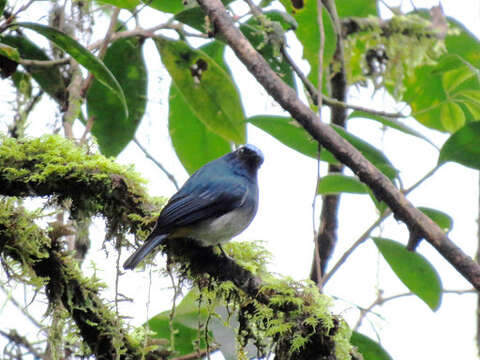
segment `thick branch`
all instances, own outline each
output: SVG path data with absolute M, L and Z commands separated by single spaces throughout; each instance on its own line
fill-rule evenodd
M 155 208 L 143 192 L 134 174 L 99 155 L 89 155 L 66 140 L 55 136 L 21 142 L 6 138 L 0 146 L 0 195 L 17 196 L 52 196 L 62 199 L 71 199 L 74 210 L 83 215 L 101 214 L 108 220 L 110 231 L 135 233 L 148 227 L 151 216 L 149 209 Z M 59 244 L 52 244 L 31 221 L 23 227 L 10 222 L 24 219 L 25 214 L 14 217 L 9 214 L 4 217 L 0 211 L 0 254 L 9 256 L 31 267 L 37 276 L 49 278 L 47 293 L 51 301 L 60 300 L 80 328 L 82 335 L 98 358 L 112 350 L 112 346 L 120 341 L 134 360 L 136 349 L 129 347 L 125 333 L 121 330 L 111 331 L 113 325 L 119 326 L 120 320 L 103 305 L 93 289 L 87 287 L 75 268 L 61 252 Z M 199 247 L 188 239 L 176 239 L 167 243 L 165 252 L 190 278 L 199 279 L 206 273 L 219 282 L 231 281 L 252 300 L 265 305 L 288 316 L 295 314 L 300 318 L 291 333 L 308 334 L 312 344 L 325 344 L 319 354 L 329 359 L 335 352 L 335 337 L 339 331 L 339 320 L 325 310 L 335 326 L 327 329 L 321 321 L 314 327 L 302 321 L 313 315 L 305 309 L 314 302 L 311 295 L 306 295 L 297 287 L 273 288 L 230 258 L 215 254 L 212 248 Z M 278 344 L 284 344 L 286 350 L 291 345 L 292 334 L 278 335 Z M 288 359 L 302 359 L 315 360 L 307 352 L 302 352 Z M 26 237 L 23 228 L 36 229 L 33 235 Z M 300 307 L 297 302 L 289 300 L 293 295 L 305 305 Z M 22 238 L 31 245 L 23 251 Z M 277 302 L 283 295 L 288 299 L 282 303 Z M 35 251 L 25 253 L 32 245 Z M 112 338 L 113 334 L 121 338 Z
M 83 338 L 97 359 L 113 359 L 117 353 L 119 359 L 162 359 L 169 355 L 156 352 L 151 352 L 145 357 L 140 348 L 133 346 L 121 321 L 103 302 L 98 295 L 98 289 L 91 280 L 85 279 L 79 271 L 75 261 L 63 254 L 58 244 L 51 244 L 49 239 L 34 223 L 32 217 L 21 209 L 12 207 L 13 202 L 3 201 L 2 206 L 2 213 L 0 217 L 0 253 L 21 262 L 22 266 L 31 268 L 36 276 L 46 279 L 46 293 L 50 304 L 54 306 L 61 303 L 75 322 Z
M 328 126 L 319 122 L 318 117 L 312 112 L 310 108 L 301 102 L 294 90 L 284 83 L 269 66 L 268 64 L 234 25 L 232 19 L 228 14 L 220 0 L 197 0 L 210 19 L 216 32 L 223 36 L 239 58 L 273 98 L 299 122 L 313 138 L 335 155 L 337 159 L 346 165 L 365 183 L 370 187 L 378 198 L 383 200 L 392 210 L 397 218 L 405 222 L 411 232 L 415 231 L 430 242 L 448 262 L 452 264 L 476 289 L 480 290 L 480 266 L 458 248 L 434 222 L 413 206 L 391 181 L 369 162 L 360 152 Z

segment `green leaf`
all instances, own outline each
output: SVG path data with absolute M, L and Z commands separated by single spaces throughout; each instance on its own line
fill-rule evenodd
M 192 111 L 203 123 L 209 130 L 221 136 L 226 140 L 239 144 L 245 142 L 246 126 L 244 119 L 243 110 L 237 90 L 228 73 L 203 51 L 190 48 L 187 44 L 181 41 L 175 41 L 156 37 L 155 42 L 162 58 L 164 64 L 171 76 L 173 81 Z
M 475 122 L 476 121 L 480 120 L 480 90 L 463 90 L 455 93 L 455 100 L 459 103 L 463 104 L 467 108 Z
M 366 194 L 368 193 L 367 186 L 360 181 L 356 178 L 351 176 L 347 176 L 342 174 L 331 174 L 325 176 L 321 178 L 318 184 L 317 193 L 323 195 L 343 193 Z
M 63 106 L 66 106 L 67 94 L 65 83 L 58 67 L 32 66 L 23 66 L 44 91 Z M 0 37 L 0 41 L 17 49 L 22 59 L 38 60 L 45 61 L 51 60 L 42 49 L 38 47 L 30 40 L 24 37 L 7 35 Z
M 191 174 L 208 162 L 223 155 L 231 150 L 229 142 L 209 130 L 190 109 L 183 96 L 179 91 L 173 82 L 170 87 L 169 100 L 169 131 L 173 146 L 178 157 L 189 174 Z
M 118 81 L 125 95 L 128 108 L 128 118 L 122 108 L 118 106 L 118 102 L 116 96 L 105 88 L 103 84 L 96 80 L 92 84 L 87 94 L 87 107 L 88 117 L 94 118 L 92 133 L 97 139 L 102 154 L 109 156 L 117 156 L 134 137 L 137 128 L 145 112 L 147 101 L 147 71 L 142 52 L 143 41 L 137 37 L 118 39 L 110 45 L 104 57 L 104 62 Z
M 448 232 L 452 229 L 453 225 L 453 219 L 447 214 L 436 209 L 424 207 L 418 207 L 418 209 L 424 213 L 426 215 L 440 227 L 443 231 Z
M 359 17 L 378 16 L 376 2 L 376 0 L 357 0 L 353 1 L 349 0 L 336 0 L 335 5 L 337 9 L 337 12 L 340 18 L 351 17 Z
M 207 318 L 207 311 L 202 307 L 199 308 L 197 301 L 198 297 L 198 290 L 194 289 L 187 293 L 175 310 L 175 315 L 172 324 L 174 332 L 175 350 L 178 351 L 178 356 L 180 356 L 195 352 L 197 349 L 195 342 L 199 340 L 199 344 L 200 349 L 206 349 L 206 344 L 204 338 L 204 334 L 199 334 L 198 325 L 199 321 L 205 322 Z M 149 328 L 155 333 L 154 338 L 170 340 L 171 336 L 170 317 L 170 310 L 160 313 L 148 320 Z
M 351 344 L 357 347 L 358 351 L 362 354 L 364 360 L 392 360 L 392 358 L 383 348 L 380 344 L 366 336 L 353 330 L 350 342 Z
M 460 56 L 465 60 L 477 68 L 480 68 L 480 42 L 478 38 L 474 35 L 460 22 L 452 18 L 448 18 L 449 25 L 453 28 L 460 30 L 460 34 L 447 34 L 445 39 L 445 43 L 447 50 L 449 54 L 455 54 Z
M 206 349 L 205 337 L 203 333 L 199 333 L 198 326 L 199 321 L 205 323 L 207 316 L 207 312 L 203 306 L 199 308 L 197 300 L 198 298 L 198 289 L 192 289 L 185 296 L 175 309 L 175 315 L 172 322 L 172 327 L 170 327 L 170 310 L 164 311 L 148 320 L 149 328 L 156 334 L 152 336 L 157 339 L 165 339 L 170 340 L 172 328 L 173 328 L 174 333 L 175 349 L 178 353 L 178 356 L 194 353 L 197 349 L 195 342 L 200 341 L 198 345 L 200 349 Z
M 289 117 L 264 115 L 254 116 L 247 119 L 248 122 L 268 133 L 285 145 L 307 156 L 317 159 L 318 153 L 318 145 L 316 141 L 312 139 L 308 133 L 293 119 Z M 325 149 L 321 149 L 321 159 L 330 163 L 339 163 L 330 152 Z
M 188 7 L 184 5 L 185 1 L 183 0 L 142 0 L 142 4 L 143 3 L 148 6 L 158 10 L 164 12 L 175 14 L 187 8 Z
M 433 145 L 433 143 L 426 137 L 420 133 L 397 120 L 398 119 L 388 118 L 361 111 L 353 111 L 348 117 L 349 120 L 356 119 L 368 119 L 379 122 L 385 126 L 395 129 L 402 132 L 422 139 Z
M 33 30 L 47 38 L 70 55 L 94 75 L 96 80 L 100 81 L 110 91 L 117 97 L 126 116 L 128 116 L 128 108 L 124 94 L 120 85 L 116 79 L 104 64 L 79 43 L 66 34 L 54 28 L 48 26 L 32 23 L 19 23 L 15 25 Z
M 4 10 L 7 3 L 7 0 L 0 0 L 0 16 L 2 15 Z
M 480 169 L 480 122 L 470 122 L 452 135 L 449 138 L 442 147 L 439 156 L 438 165 L 450 161 L 456 162 L 468 167 L 476 169 Z
M 442 131 L 454 132 L 466 122 L 475 121 L 466 103 L 471 106 L 471 100 L 466 100 L 462 98 L 461 94 L 465 92 L 476 91 L 480 88 L 480 80 L 475 74 L 475 70 L 457 55 L 450 54 L 442 57 L 438 64 L 434 66 L 430 65 L 418 67 L 405 81 L 406 91 L 404 95 L 404 100 L 412 107 L 412 115 L 417 120 L 426 126 Z M 476 107 L 475 102 L 472 107 Z
M 240 29 L 250 42 L 265 59 L 271 68 L 291 87 L 296 89 L 294 76 L 291 67 L 279 53 L 281 44 L 270 42 L 268 36 L 272 36 L 265 33 L 257 19 L 252 18 L 240 26 Z M 277 29 L 279 33 L 285 30 L 282 29 L 287 29 L 292 25 L 287 22 L 279 11 L 269 11 L 264 14 L 271 22 L 272 26 L 281 26 L 281 28 Z M 279 42 L 284 40 L 277 39 Z M 278 36 L 283 36 L 283 34 L 279 35 Z
M 386 156 L 379 150 L 373 146 L 356 136 L 348 132 L 343 128 L 339 126 L 335 125 L 330 126 L 341 136 L 348 141 L 362 153 L 366 158 L 389 178 L 392 179 L 391 180 L 395 178 L 398 172 L 393 166 Z
M 445 102 L 440 107 L 440 119 L 443 126 L 446 130 L 453 133 L 460 128 L 465 124 L 465 115 L 462 109 L 458 104 L 451 102 Z
M 119 8 L 123 8 L 129 10 L 134 10 L 136 6 L 140 3 L 140 0 L 96 0 L 100 3 L 104 3 L 113 5 Z
M 287 117 L 262 115 L 252 117 L 246 120 L 249 122 L 270 134 L 286 145 L 306 155 L 316 159 L 317 155 L 318 145 L 300 125 L 294 119 Z M 371 145 L 359 138 L 349 133 L 342 128 L 337 126 L 331 126 L 341 136 L 348 141 L 355 147 L 371 162 L 388 177 L 392 179 L 396 176 L 397 171 L 383 153 Z M 321 159 L 330 163 L 339 163 L 332 154 L 325 149 L 321 149 Z
M 466 67 L 462 67 L 454 69 L 444 72 L 442 75 L 442 84 L 443 88 L 447 94 L 451 94 L 456 89 L 463 83 L 469 79 L 475 76 L 475 74 L 470 68 Z
M 17 49 L 11 46 L 4 44 L 0 43 L 0 56 L 3 56 L 13 61 L 18 62 L 20 61 L 20 57 L 19 53 Z M 1 37 L 0 39 L 1 41 Z
M 230 68 L 226 65 L 224 58 L 225 49 L 226 45 L 218 40 L 214 40 L 200 47 L 200 50 L 204 52 L 213 60 L 227 72 L 231 78 Z
M 297 22 L 298 26 L 295 32 L 298 39 L 303 46 L 303 57 L 307 60 L 311 67 L 308 77 L 314 86 L 317 87 L 318 81 L 318 55 L 320 47 L 320 33 L 318 29 L 317 12 L 317 0 L 308 0 L 293 2 L 290 0 L 280 0 L 287 11 Z M 323 61 L 324 69 L 328 68 L 333 57 L 336 47 L 336 37 L 332 21 L 327 11 L 323 8 L 322 12 L 325 36 Z M 293 6 L 292 3 L 299 4 L 298 6 Z
M 32 91 L 31 76 L 28 74 L 20 71 L 16 71 L 12 76 L 12 79 L 16 88 L 17 88 L 18 92 L 22 94 L 26 98 L 30 98 L 32 93 Z
M 395 273 L 399 278 L 408 288 L 428 305 L 433 311 L 437 310 L 440 305 L 442 293 L 442 287 L 440 279 L 436 271 L 430 263 L 421 255 L 415 252 L 410 252 L 401 244 L 392 240 L 376 237 L 372 237 L 380 252 Z

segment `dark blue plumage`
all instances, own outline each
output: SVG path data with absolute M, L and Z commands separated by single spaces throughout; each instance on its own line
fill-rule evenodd
M 258 203 L 257 171 L 263 161 L 263 155 L 259 149 L 252 145 L 247 144 L 230 153 L 208 163 L 194 173 L 174 196 L 169 201 L 161 212 L 154 229 L 145 242 L 137 251 L 128 258 L 124 264 L 124 269 L 134 269 L 138 263 L 166 238 L 184 237 L 195 239 L 201 246 L 211 246 L 223 243 L 242 232 L 250 223 L 256 214 Z

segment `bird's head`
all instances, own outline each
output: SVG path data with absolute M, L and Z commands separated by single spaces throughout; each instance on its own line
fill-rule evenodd
M 253 170 L 257 170 L 263 162 L 264 158 L 263 154 L 260 149 L 255 146 L 250 144 L 246 144 L 241 146 L 233 152 L 235 158 L 245 164 L 249 169 Z

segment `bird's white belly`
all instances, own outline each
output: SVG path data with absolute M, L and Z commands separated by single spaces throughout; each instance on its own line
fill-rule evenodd
M 195 226 L 189 236 L 198 241 L 199 241 L 202 246 L 211 246 L 221 244 L 228 241 L 233 237 L 242 232 L 248 225 L 251 221 L 255 212 L 251 209 L 239 208 L 212 220 L 205 220 Z

